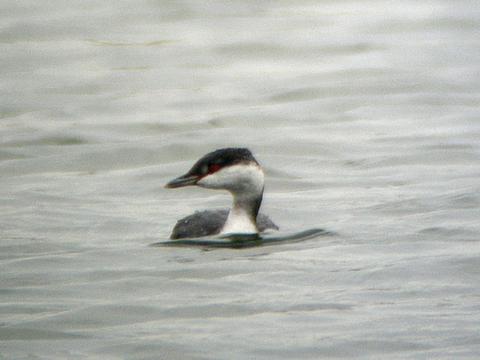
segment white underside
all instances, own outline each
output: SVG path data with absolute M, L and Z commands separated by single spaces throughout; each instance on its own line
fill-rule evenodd
M 221 231 L 221 234 L 254 234 L 259 232 L 256 225 L 247 214 L 240 209 L 233 208 L 230 211 L 227 219 Z

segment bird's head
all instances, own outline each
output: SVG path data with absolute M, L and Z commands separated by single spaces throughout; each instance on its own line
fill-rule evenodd
M 264 174 L 259 164 L 248 149 L 244 148 L 224 148 L 212 152 L 205 155 L 197 161 L 187 173 L 174 179 L 165 185 L 166 188 L 176 188 L 193 185 L 211 189 L 222 189 L 230 191 L 234 194 L 251 193 L 257 193 L 263 191 L 264 181 Z

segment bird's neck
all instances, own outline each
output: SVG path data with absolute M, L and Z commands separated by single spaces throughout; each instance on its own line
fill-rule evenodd
M 258 230 L 256 220 L 263 197 L 263 187 L 256 192 L 247 194 L 237 193 L 233 193 L 233 205 L 221 232 L 223 234 L 253 234 L 258 233 Z

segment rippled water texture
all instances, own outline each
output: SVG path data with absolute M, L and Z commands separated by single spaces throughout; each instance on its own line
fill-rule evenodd
M 0 359 L 317 359 L 321 358 L 410 359 L 480 359 L 480 8 L 476 1 L 244 1 L 53 1 L 0 1 Z M 185 172 L 200 155 L 223 146 L 248 146 L 265 168 L 268 183 L 262 209 L 288 234 L 321 227 L 336 235 L 237 249 L 232 248 L 148 246 L 166 240 L 176 220 L 198 209 L 224 207 L 230 203 L 228 194 L 193 188 L 164 190 L 166 181 Z

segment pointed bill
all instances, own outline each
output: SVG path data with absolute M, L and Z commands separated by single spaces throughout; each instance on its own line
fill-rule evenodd
M 165 188 L 176 188 L 188 186 L 195 185 L 199 179 L 199 177 L 198 176 L 190 175 L 186 174 L 172 180 L 165 185 Z

